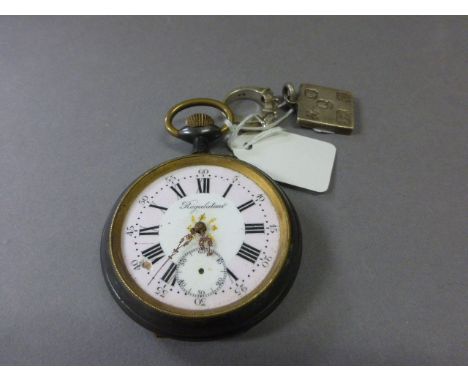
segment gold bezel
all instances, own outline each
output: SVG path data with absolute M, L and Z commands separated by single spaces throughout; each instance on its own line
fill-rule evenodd
M 282 196 L 272 181 L 267 178 L 254 167 L 240 161 L 233 157 L 209 154 L 194 154 L 166 162 L 149 170 L 136 180 L 126 191 L 119 201 L 112 218 L 108 235 L 108 252 L 114 270 L 121 282 L 132 295 L 151 308 L 159 312 L 166 314 L 191 318 L 200 317 L 210 317 L 228 313 L 241 308 L 250 303 L 267 289 L 276 279 L 286 261 L 291 243 L 291 224 L 287 207 Z M 121 246 L 123 225 L 124 220 L 129 208 L 140 193 L 152 182 L 170 172 L 186 166 L 211 165 L 225 167 L 241 173 L 256 183 L 270 199 L 277 213 L 280 227 L 279 231 L 280 235 L 279 253 L 270 271 L 262 282 L 253 290 L 237 301 L 221 307 L 207 310 L 193 310 L 177 308 L 158 300 L 147 293 L 133 280 L 128 271 L 123 259 Z

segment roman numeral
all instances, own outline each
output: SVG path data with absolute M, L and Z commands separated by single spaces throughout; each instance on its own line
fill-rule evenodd
M 228 268 L 226 268 L 226 270 L 228 274 L 228 276 L 234 280 L 235 281 L 239 280 L 238 279 L 238 277 Z
M 232 187 L 232 184 L 230 184 L 227 188 L 222 196 L 225 197 L 226 197 L 227 193 L 228 194 Z
M 209 193 L 210 191 L 210 178 L 197 178 L 198 188 L 199 193 Z
M 155 208 L 159 209 L 163 211 L 167 211 L 167 208 L 162 206 L 159 206 L 154 204 L 150 204 L 149 207 Z
M 186 195 L 183 189 L 182 188 L 178 182 L 175 186 L 171 186 L 170 188 L 174 191 L 179 198 L 182 198 L 186 196 Z
M 160 244 L 159 243 L 142 251 L 142 255 L 153 264 L 154 264 L 158 261 L 164 257 L 163 251 Z
M 245 233 L 247 234 L 264 233 L 265 231 L 264 224 L 262 223 L 246 223 L 245 226 Z
M 245 243 L 243 243 L 237 255 L 238 256 L 252 263 L 256 263 L 255 262 L 259 256 L 261 251 Z
M 252 200 L 249 201 L 237 207 L 239 210 L 241 212 L 249 208 L 254 205 L 255 205 L 254 201 Z
M 159 235 L 159 226 L 151 226 L 153 227 L 141 228 L 139 231 L 139 235 Z
M 175 271 L 176 273 L 177 265 L 174 263 L 172 261 L 169 267 L 166 271 L 161 278 L 163 281 L 174 286 L 176 282 L 176 277 Z

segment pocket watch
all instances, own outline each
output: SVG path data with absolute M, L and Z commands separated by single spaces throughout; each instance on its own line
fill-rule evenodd
M 226 104 L 212 99 L 198 98 L 181 102 L 170 109 L 166 116 L 165 125 L 168 132 L 175 136 L 193 144 L 194 152 L 156 166 L 139 177 L 122 193 L 111 212 L 104 230 L 101 243 L 101 263 L 106 283 L 118 304 L 132 319 L 162 337 L 198 340 L 230 335 L 248 329 L 271 313 L 287 293 L 297 275 L 301 254 L 301 230 L 295 211 L 285 194 L 271 178 L 259 169 L 232 156 L 209 154 L 209 143 L 219 138 L 229 130 L 228 126 L 218 127 L 209 115 L 198 113 L 187 118 L 185 127 L 178 129 L 173 124 L 174 116 L 182 110 L 195 106 L 208 106 L 220 110 L 228 120 L 234 121 L 233 112 Z

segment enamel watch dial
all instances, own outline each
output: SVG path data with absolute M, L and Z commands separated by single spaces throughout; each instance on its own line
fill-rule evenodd
M 162 302 L 178 308 L 201 310 L 219 308 L 235 302 L 242 296 L 255 289 L 266 276 L 278 255 L 279 241 L 279 219 L 271 201 L 261 188 L 244 175 L 224 167 L 199 165 L 187 167 L 170 172 L 145 188 L 130 207 L 124 223 L 125 229 L 121 233 L 124 262 L 131 276 L 145 292 Z M 203 233 L 191 233 L 197 223 L 204 229 Z
M 195 339 L 210 338 L 245 329 L 259 321 L 272 310 L 287 292 L 297 272 L 300 256 L 300 233 L 295 213 L 282 191 L 264 174 L 257 169 L 231 157 L 201 154 L 180 158 L 152 169 L 132 184 L 118 201 L 103 235 L 102 252 L 102 263 L 107 282 L 117 301 L 130 316 L 159 335 Z

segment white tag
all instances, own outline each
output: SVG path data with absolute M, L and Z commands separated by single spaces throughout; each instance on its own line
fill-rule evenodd
M 250 150 L 232 147 L 235 156 L 261 169 L 277 181 L 319 192 L 324 192 L 328 189 L 336 153 L 336 149 L 333 144 L 302 136 L 284 131 L 281 131 L 275 134 L 265 137 L 252 145 Z M 256 134 L 243 134 L 236 137 L 236 146 L 240 147 L 243 143 L 252 139 Z

